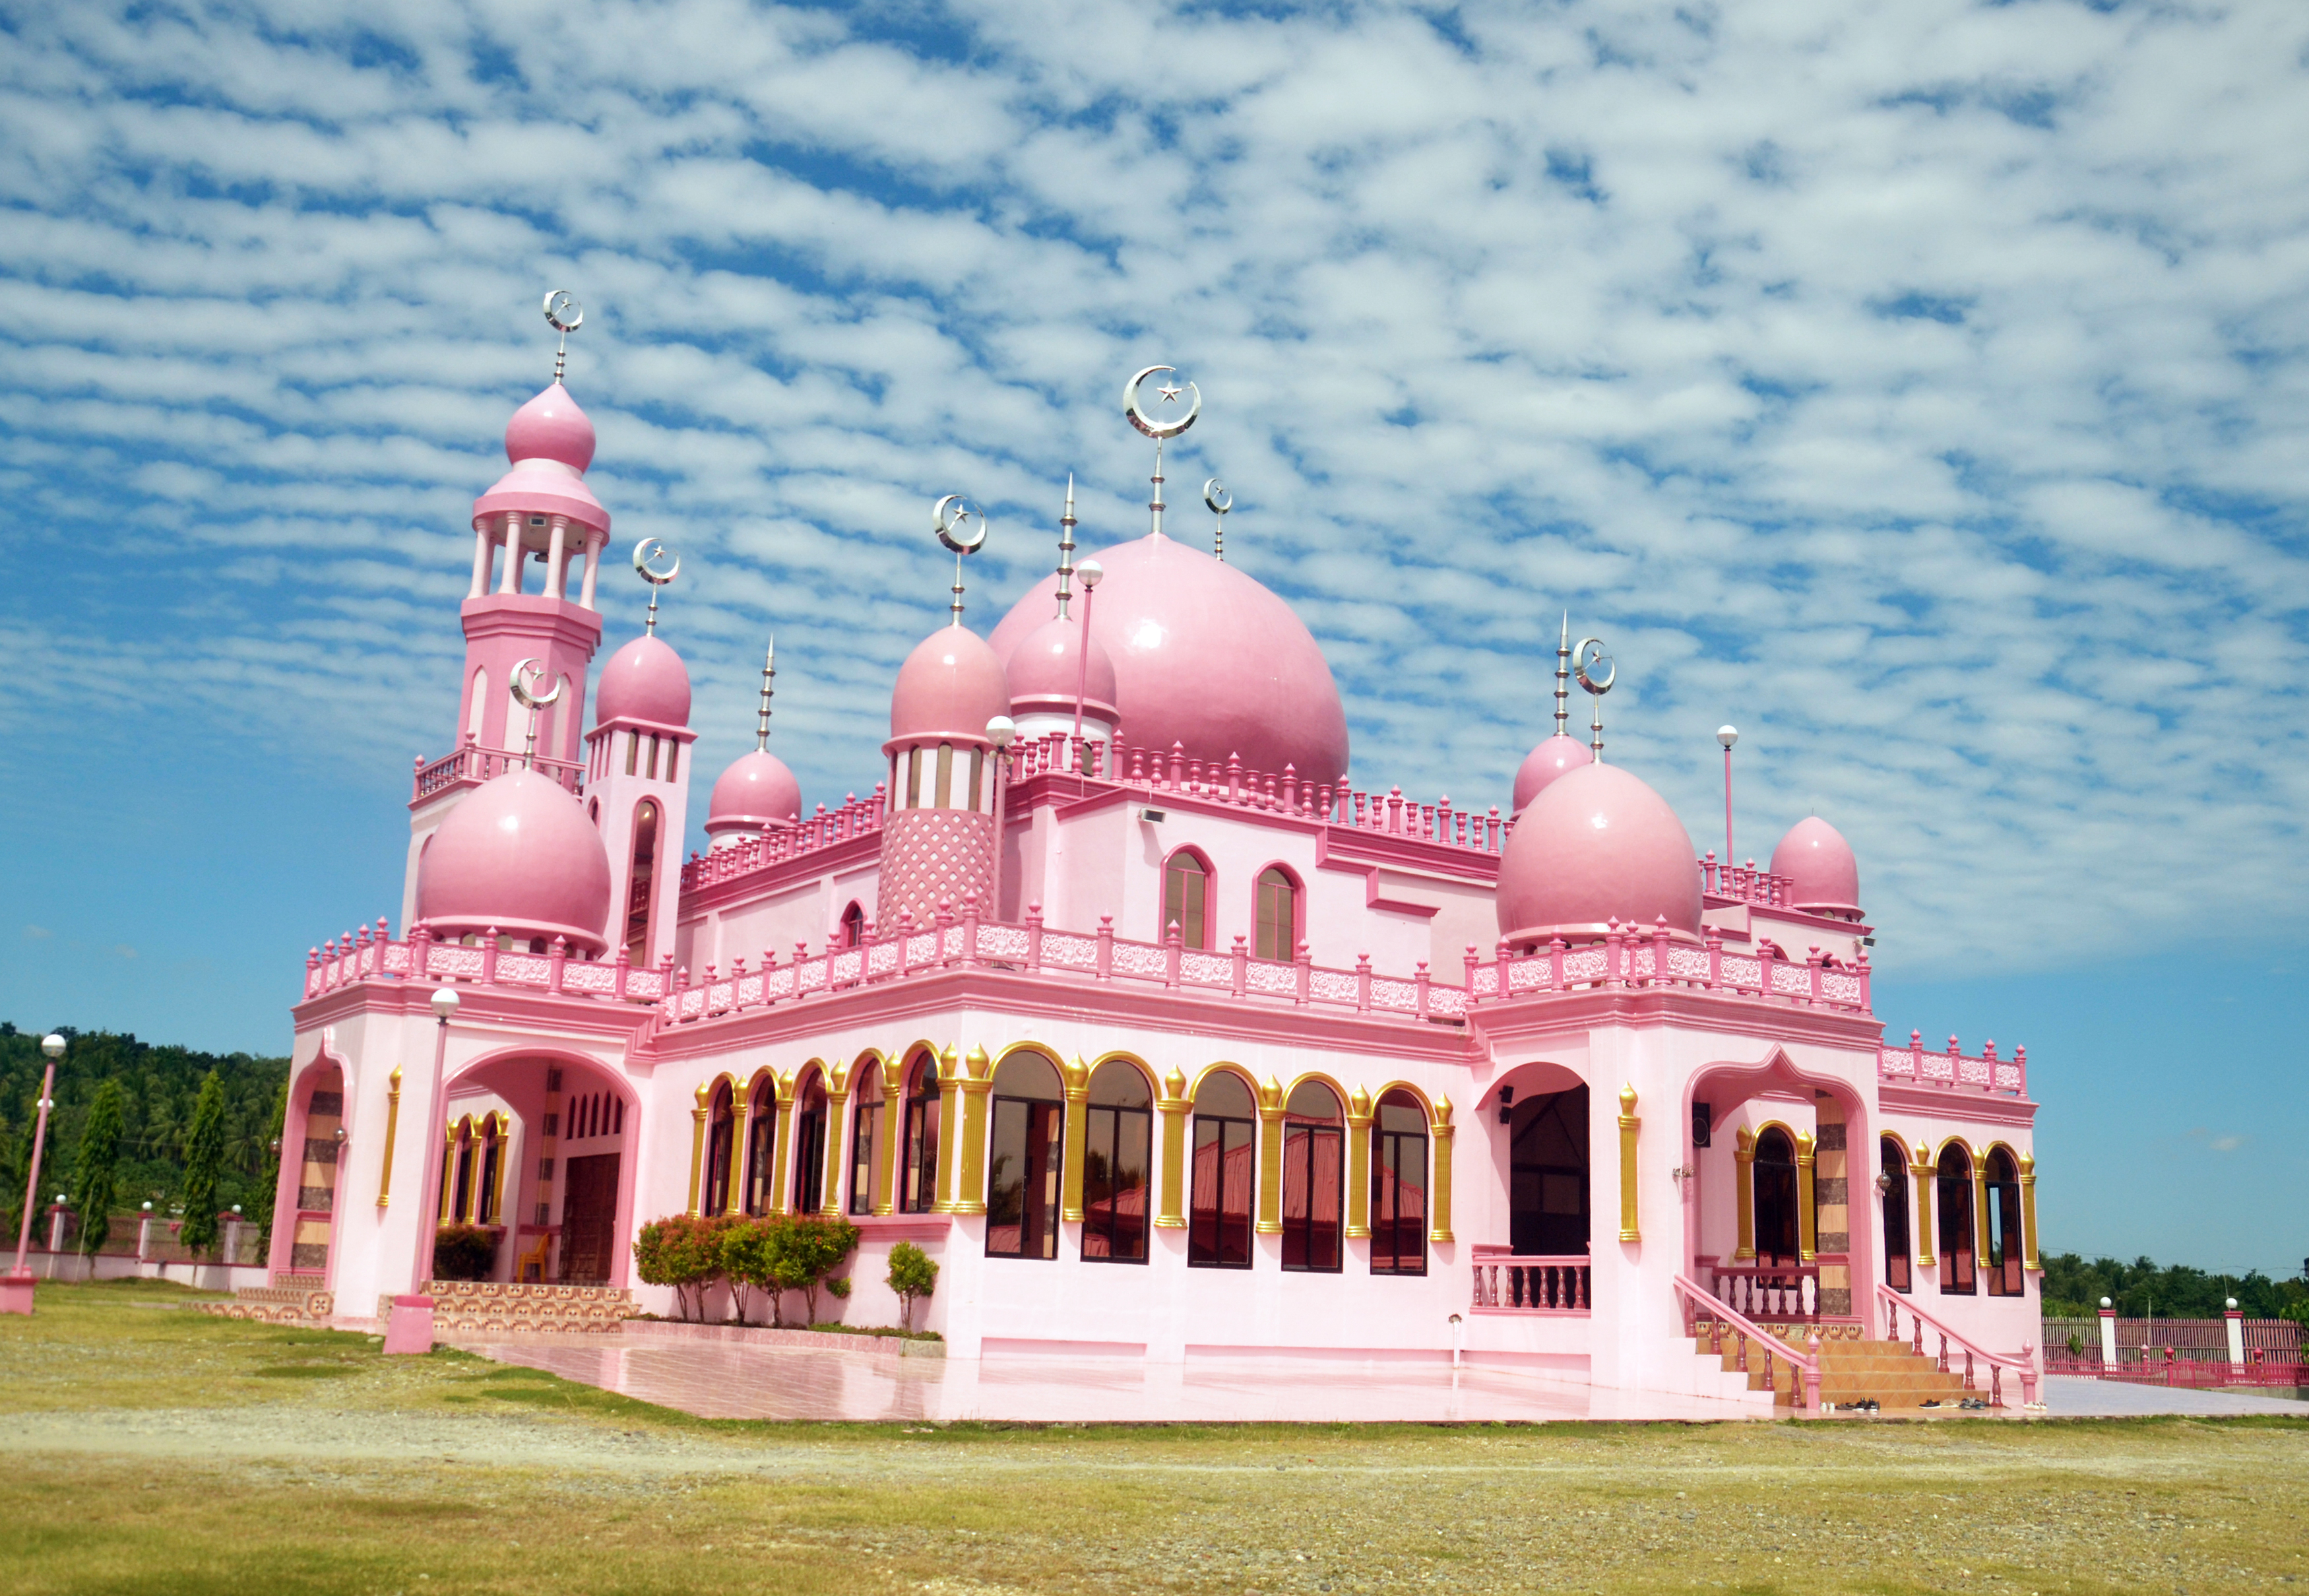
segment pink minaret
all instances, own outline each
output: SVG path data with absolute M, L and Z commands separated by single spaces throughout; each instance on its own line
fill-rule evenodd
M 542 698 L 558 682 L 558 698 L 539 712 L 535 768 L 576 791 L 588 665 L 600 642 L 602 621 L 593 604 L 600 556 L 608 540 L 610 517 L 583 480 L 596 446 L 593 426 L 568 393 L 558 370 L 552 385 L 515 411 L 504 440 L 511 469 L 474 504 L 472 580 L 460 613 L 468 646 L 451 752 L 419 764 L 411 803 L 412 836 L 403 906 L 404 921 L 414 912 L 417 869 L 426 842 L 465 792 L 521 761 L 531 716 L 511 695 L 512 675 L 524 662 L 534 661 L 531 686 Z M 583 576 L 575 598 L 569 595 L 572 574 L 581 557 Z
M 653 599 L 649 630 L 623 646 L 605 662 L 596 697 L 598 720 L 586 737 L 585 808 L 601 830 L 612 873 L 612 905 L 608 936 L 612 956 L 621 948 L 631 964 L 653 967 L 673 953 L 693 731 L 688 727 L 692 694 L 686 666 L 676 651 L 654 636 L 655 603 Z

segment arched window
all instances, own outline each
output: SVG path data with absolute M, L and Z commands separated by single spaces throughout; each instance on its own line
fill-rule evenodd
M 480 1171 L 474 1196 L 473 1217 L 475 1224 L 486 1226 L 499 1223 L 497 1195 L 502 1173 L 505 1132 L 499 1117 L 493 1113 L 484 1120 L 480 1141 Z
M 1793 1265 L 1798 1262 L 1799 1246 L 1798 1185 L 1794 1146 L 1787 1132 L 1777 1126 L 1768 1127 L 1758 1139 L 1752 1168 L 1755 1226 L 1755 1246 L 1759 1264 Z
M 1254 957 L 1263 959 L 1289 960 L 1294 957 L 1298 940 L 1298 886 L 1289 872 L 1278 866 L 1270 866 L 1260 873 L 1256 883 L 1256 919 Z
M 704 1193 L 701 1198 L 701 1212 L 710 1217 L 731 1210 L 734 1123 L 734 1107 L 731 1089 L 726 1081 L 716 1085 L 710 1102 Z
M 1189 1239 L 1189 1267 L 1251 1268 L 1251 1200 L 1254 1188 L 1255 1106 L 1251 1092 L 1241 1078 L 1221 1069 L 1204 1077 L 1194 1099 Z
M 863 944 L 865 931 L 865 914 L 859 901 L 852 900 L 843 912 L 840 920 L 841 947 L 856 948 Z
M 1158 940 L 1166 940 L 1172 924 L 1179 926 L 1183 948 L 1193 950 L 1207 949 L 1209 865 L 1191 850 L 1181 849 L 1171 856 L 1164 865 L 1163 920 L 1158 931 Z
M 488 672 L 486 667 L 477 667 L 472 678 L 467 718 L 466 735 L 469 742 L 478 743 L 480 739 L 488 695 Z
M 2025 1296 L 2019 1189 L 2017 1167 L 2010 1151 L 2000 1146 L 1990 1150 L 1984 1166 L 1986 1205 L 1986 1277 L 1989 1295 L 2003 1297 Z
M 658 846 L 658 807 L 654 802 L 644 800 L 636 810 L 624 941 L 627 945 L 628 964 L 639 967 L 649 967 L 651 904 Z
M 773 1160 L 777 1120 L 774 1087 L 765 1075 L 755 1086 L 749 1106 L 746 1149 L 743 1210 L 748 1215 L 761 1216 L 769 1211 L 773 1178 Z
M 1152 1095 L 1144 1074 L 1125 1061 L 1109 1060 L 1096 1068 L 1089 1081 L 1084 1189 L 1085 1224 L 1081 1254 L 1085 1260 L 1146 1262 L 1152 1136 Z
M 1905 1148 L 1898 1139 L 1888 1136 L 1880 1140 L 1881 1178 L 1883 1184 L 1881 1202 L 1883 1238 L 1887 1284 L 1903 1293 L 1912 1291 L 1912 1257 L 1908 1199 L 1907 1160 Z
M 1552 1256 L 1578 1255 L 1590 1250 L 1588 1088 L 1583 1084 L 1566 1091 L 1526 1097 L 1514 1105 L 1510 1120 L 1510 1246 L 1515 1253 Z
M 1943 1294 L 1971 1295 L 1976 1293 L 1972 1172 L 1970 1158 L 1961 1145 L 1952 1142 L 1941 1152 L 1937 1166 L 1936 1194 L 1941 1289 Z
M 1428 1119 L 1416 1097 L 1399 1088 L 1384 1094 L 1374 1110 L 1371 1203 L 1372 1273 L 1423 1276 L 1426 1271 Z
M 904 1114 L 904 1163 L 898 1207 L 902 1212 L 921 1213 L 932 1211 L 936 1204 L 940 1112 L 937 1060 L 928 1052 L 918 1054 L 907 1090 Z
M 1064 1116 L 1064 1090 L 1056 1068 L 1039 1054 L 1022 1051 L 1007 1055 L 995 1071 L 991 1088 L 992 1110 L 988 1166 L 986 1252 L 995 1257 L 1054 1259 L 1057 1255 L 1059 1199 Z
M 455 1149 L 454 1165 L 454 1192 L 449 1210 L 445 1219 L 461 1223 L 469 1221 L 474 1185 L 474 1161 L 476 1149 L 471 1119 L 468 1116 L 457 1123 L 451 1134 Z
M 801 1092 L 795 1121 L 794 1172 L 791 1211 L 800 1216 L 817 1213 L 823 1208 L 826 1150 L 827 1104 L 823 1080 L 813 1071 L 809 1084 Z
M 859 1064 L 859 1078 L 853 1095 L 850 1186 L 847 1209 L 853 1217 L 872 1214 L 877 1196 L 875 1149 L 882 1115 L 884 1071 L 878 1062 L 869 1060 Z
M 1335 1273 L 1342 1268 L 1344 1132 L 1341 1106 L 1336 1094 L 1322 1082 L 1310 1080 L 1295 1087 L 1285 1105 L 1281 1180 L 1282 1267 L 1285 1270 Z

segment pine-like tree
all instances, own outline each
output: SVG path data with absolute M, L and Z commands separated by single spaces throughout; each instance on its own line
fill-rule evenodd
M 84 1121 L 78 1149 L 74 1204 L 81 1219 L 80 1251 L 90 1257 L 100 1249 L 108 1235 L 110 1212 L 116 1199 L 116 1167 L 123 1130 L 122 1097 L 117 1081 L 108 1078 L 99 1086 Z
M 218 1241 L 217 1202 L 224 1141 L 224 1089 L 220 1073 L 212 1069 L 203 1080 L 193 1112 L 186 1143 L 186 1171 L 181 1190 L 185 1211 L 179 1238 L 187 1250 L 199 1256 L 212 1248 Z

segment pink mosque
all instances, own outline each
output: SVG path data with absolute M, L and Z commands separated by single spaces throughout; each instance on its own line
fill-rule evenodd
M 897 1323 L 886 1255 L 911 1241 L 942 1270 L 918 1323 L 942 1333 L 949 1358 L 1093 1357 L 1176 1365 L 1215 1356 L 1468 1361 L 1609 1392 L 1714 1396 L 1747 1403 L 2034 1398 L 2038 1316 L 2032 1132 L 2025 1056 L 1885 1037 L 1871 1003 L 1871 934 L 1854 852 L 1825 820 L 1802 820 L 1760 868 L 1698 853 L 1672 806 L 1600 746 L 1568 733 L 1569 635 L 1557 651 L 1553 720 L 1500 805 L 1459 806 L 1353 785 L 1344 705 L 1320 646 L 1288 605 L 1239 567 L 1163 533 L 1159 441 L 1151 533 L 1076 565 L 1070 488 L 1058 566 L 982 638 L 955 612 L 898 669 L 871 796 L 810 805 L 770 744 L 767 668 L 756 747 L 711 779 L 701 854 L 679 856 L 690 818 L 692 690 L 682 655 L 651 626 L 591 670 L 604 631 L 595 596 L 611 517 L 586 483 L 595 430 L 558 375 L 506 427 L 507 473 L 475 501 L 463 690 L 439 757 L 417 761 L 400 935 L 384 917 L 307 958 L 272 1243 L 272 1288 L 321 1291 L 350 1314 L 414 1295 L 515 1323 L 534 1302 L 673 1314 L 673 1293 L 635 1276 L 637 1227 L 669 1214 L 840 1213 L 862 1233 L 838 1314 L 854 1325 Z M 493 1283 L 431 1281 L 437 1226 L 485 1226 L 497 1239 Z

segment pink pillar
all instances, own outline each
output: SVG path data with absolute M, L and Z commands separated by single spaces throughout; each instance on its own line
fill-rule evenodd
M 507 512 L 503 533 L 505 564 L 498 590 L 502 594 L 518 594 L 521 589 L 521 572 L 522 558 L 521 535 L 522 517 L 519 512 Z

